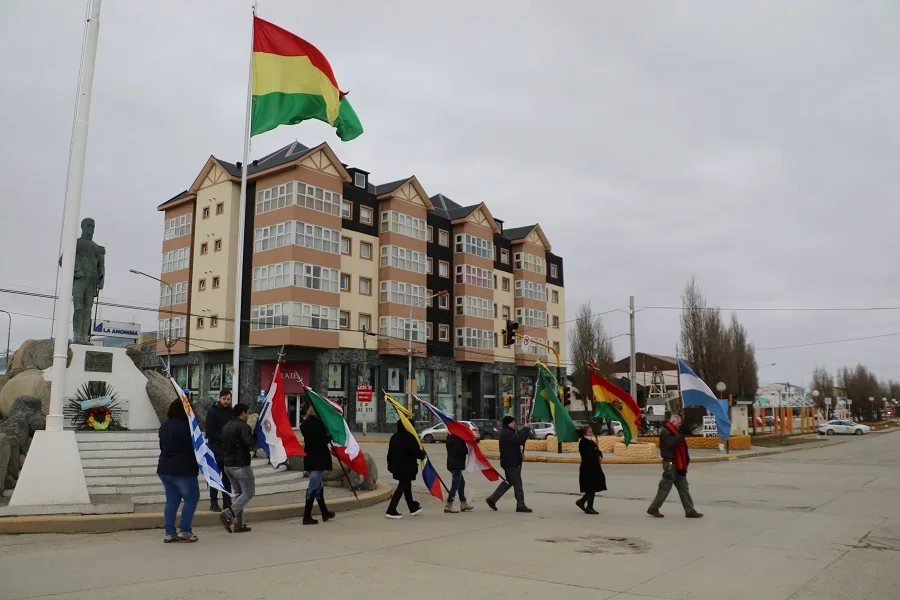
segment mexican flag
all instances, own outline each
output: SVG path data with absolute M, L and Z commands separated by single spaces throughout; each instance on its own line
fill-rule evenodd
M 339 407 L 327 399 L 319 395 L 310 388 L 306 387 L 307 395 L 317 414 L 322 421 L 332 438 L 333 450 L 334 455 L 343 463 L 368 481 L 369 477 L 365 458 L 356 440 L 350 431 Z

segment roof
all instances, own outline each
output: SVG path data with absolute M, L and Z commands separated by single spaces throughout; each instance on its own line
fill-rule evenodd
M 525 238 L 538 224 L 528 226 L 511 228 L 506 228 L 503 235 L 511 240 L 516 240 Z
M 462 208 L 459 204 L 442 194 L 437 194 L 429 198 L 435 206 L 434 212 L 445 218 L 451 218 L 448 211 L 452 210 Z
M 252 161 L 248 166 L 248 175 L 280 166 L 295 161 L 300 158 L 309 153 L 312 149 L 296 141 L 295 141 L 269 154 L 262 158 Z M 227 162 L 215 157 L 214 157 L 230 175 L 237 177 L 241 177 L 241 169 L 236 164 Z
M 461 219 L 466 217 L 480 207 L 480 204 L 469 206 L 449 209 L 446 216 L 451 220 Z
M 402 185 L 411 179 L 408 177 L 406 178 L 387 183 L 378 185 L 375 186 L 375 194 L 378 196 L 392 192 L 399 188 Z
M 185 190 L 167 200 L 159 205 L 157 209 L 161 209 L 167 205 L 171 203 L 175 203 L 180 200 L 189 197 L 193 195 L 188 191 L 190 190 Z

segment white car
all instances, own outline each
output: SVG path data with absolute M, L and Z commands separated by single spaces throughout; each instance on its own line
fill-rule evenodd
M 435 443 L 439 441 L 446 441 L 448 434 L 447 426 L 443 423 L 439 423 L 420 432 L 420 439 L 425 443 Z M 461 421 L 459 422 L 468 427 L 474 433 L 476 440 L 480 439 L 480 432 L 475 425 L 467 421 Z
M 532 429 L 534 435 L 534 439 L 545 440 L 548 436 L 556 434 L 554 423 L 546 422 L 533 422 L 527 426 Z
M 871 427 L 851 421 L 845 420 L 832 420 L 818 426 L 818 433 L 826 435 L 844 434 L 862 435 L 871 432 Z

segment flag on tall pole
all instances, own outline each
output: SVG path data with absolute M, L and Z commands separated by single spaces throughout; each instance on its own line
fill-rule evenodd
M 466 443 L 468 451 L 466 471 L 472 473 L 479 471 L 490 481 L 496 481 L 500 478 L 499 474 L 483 454 L 471 429 L 444 413 L 435 406 L 413 395 L 415 399 L 432 412 L 440 421 L 446 425 L 448 433 L 457 436 Z
M 294 432 L 288 415 L 281 372 L 281 362 L 276 367 L 263 407 L 260 412 L 255 431 L 255 436 L 260 446 L 266 453 L 272 466 L 276 470 L 287 462 L 288 458 L 306 455 Z
M 425 484 L 431 494 L 441 500 L 443 500 L 440 479 L 435 468 L 426 454 L 425 458 L 421 460 L 422 477 Z M 385 393 L 385 398 L 398 414 L 398 418 L 403 426 L 417 441 L 420 449 L 424 452 L 424 448 L 418 434 L 409 419 L 412 417 L 412 412 L 398 402 L 388 394 Z
M 588 364 L 595 405 L 594 418 L 606 418 L 620 422 L 623 429 L 624 444 L 628 445 L 637 438 L 639 428 L 641 411 L 631 395 L 606 379 L 596 371 L 596 366 L 593 362 Z
M 543 363 L 538 362 L 536 365 L 538 369 L 538 379 L 535 390 L 531 417 L 533 421 L 548 421 L 553 422 L 559 442 L 577 442 L 577 429 L 569 414 L 565 409 L 559 397 L 559 386 L 555 377 Z
M 731 424 L 728 412 L 728 401 L 716 398 L 712 391 L 693 371 L 682 359 L 678 358 L 679 380 L 683 406 L 702 406 L 715 417 L 718 436 L 726 440 L 730 439 Z
M 189 422 L 194 451 L 199 470 L 206 480 L 209 487 L 214 488 L 230 496 L 232 495 L 225 487 L 213 453 L 209 447 L 200 429 L 198 420 L 184 392 L 174 379 L 169 378 L 181 401 Z
M 365 458 L 357 441 L 350 431 L 339 406 L 318 394 L 309 387 L 305 386 L 308 398 L 332 439 L 333 452 L 340 461 L 354 471 L 362 475 L 365 480 L 369 480 L 369 474 Z

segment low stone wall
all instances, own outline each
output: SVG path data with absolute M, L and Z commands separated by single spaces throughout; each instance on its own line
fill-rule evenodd
M 719 437 L 686 437 L 688 448 L 695 449 L 718 449 L 720 444 L 724 444 L 725 440 Z M 741 435 L 739 436 L 732 436 L 730 442 L 730 450 L 749 450 L 751 447 L 751 437 L 748 435 Z
M 499 440 L 482 440 L 479 442 L 479 446 L 482 451 L 499 451 Z
M 525 449 L 527 451 L 546 451 L 548 446 L 546 440 L 529 440 L 526 442 Z
M 650 459 L 657 458 L 657 448 L 654 444 L 640 443 L 633 443 L 627 446 L 622 442 L 616 442 L 613 453 L 617 456 L 636 458 L 646 458 Z
M 600 436 L 596 438 L 597 444 L 601 452 L 606 453 L 613 453 L 616 444 L 621 442 L 618 438 L 610 436 Z

